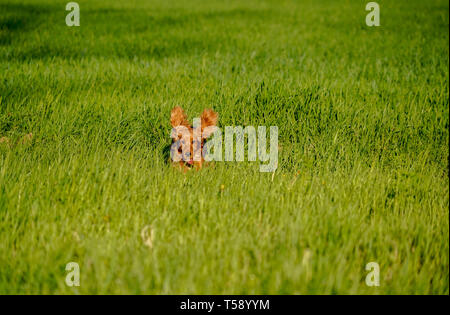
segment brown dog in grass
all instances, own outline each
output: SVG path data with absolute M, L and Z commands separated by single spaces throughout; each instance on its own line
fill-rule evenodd
M 202 168 L 204 161 L 203 154 L 203 149 L 207 139 L 213 132 L 213 127 L 217 126 L 218 114 L 210 109 L 205 109 L 202 113 L 200 119 L 201 126 L 192 126 L 189 122 L 185 113 L 181 107 L 177 106 L 172 109 L 171 116 L 172 134 L 171 161 L 178 167 L 184 171 L 194 168 L 198 170 Z

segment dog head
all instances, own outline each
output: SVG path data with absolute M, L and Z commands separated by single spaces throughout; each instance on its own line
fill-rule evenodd
M 213 133 L 213 127 L 217 126 L 218 114 L 210 109 L 205 109 L 202 113 L 200 119 L 200 126 L 192 126 L 189 122 L 185 113 L 181 107 L 178 106 L 172 109 L 170 118 L 172 127 L 173 127 L 171 136 L 172 138 L 172 145 L 171 154 L 173 162 L 177 162 L 186 167 L 196 166 L 200 168 L 203 162 L 203 155 L 202 157 L 203 148 L 207 138 Z

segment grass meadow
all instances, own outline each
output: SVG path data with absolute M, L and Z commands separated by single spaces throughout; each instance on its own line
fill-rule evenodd
M 208 1 L 80 0 L 80 27 L 68 27 L 65 23 L 67 1 L 34 0 L 0 0 L 0 294 L 449 294 L 449 2 L 442 0 L 380 1 L 380 27 L 368 27 L 365 22 L 367 1 L 285 1 Z M 274 173 L 259 173 L 259 162 L 215 162 L 201 171 L 179 172 L 168 163 L 167 148 L 170 144 L 170 109 L 178 105 L 184 108 L 192 121 L 206 107 L 219 112 L 219 126 L 279 126 L 279 166 Z M 65 266 L 72 261 L 80 265 L 80 287 L 67 287 Z M 380 267 L 380 287 L 367 286 L 365 265 L 376 261 Z

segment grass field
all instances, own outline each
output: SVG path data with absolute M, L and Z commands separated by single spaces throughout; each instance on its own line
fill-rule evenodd
M 91 293 L 144 294 L 449 294 L 449 5 L 447 1 L 380 1 L 381 27 L 368 27 L 365 23 L 367 1 L 137 1 L 80 0 L 81 27 L 68 27 L 65 23 L 67 1 L 20 1 L 0 0 L 0 294 L 86 294 Z M 181 173 L 167 163 L 166 149 L 170 142 L 170 109 L 180 104 L 192 119 L 209 106 L 219 113 L 219 126 L 279 126 L 279 168 L 273 173 L 259 173 L 259 162 L 217 162 L 202 171 Z M 80 265 L 81 286 L 72 288 L 65 284 L 67 262 L 76 262 Z M 367 287 L 365 265 L 376 261 L 380 267 L 380 287 Z

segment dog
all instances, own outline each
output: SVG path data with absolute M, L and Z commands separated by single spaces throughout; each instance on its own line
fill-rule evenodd
M 213 127 L 217 126 L 218 114 L 211 109 L 205 109 L 202 113 L 200 119 L 201 124 L 200 128 L 196 129 L 190 124 L 184 111 L 181 107 L 177 106 L 172 109 L 170 117 L 171 124 L 173 128 L 171 136 L 172 140 L 171 153 L 171 160 L 174 166 L 178 167 L 185 172 L 193 168 L 198 170 L 202 168 L 204 163 L 203 153 L 203 149 L 207 139 L 212 133 Z

